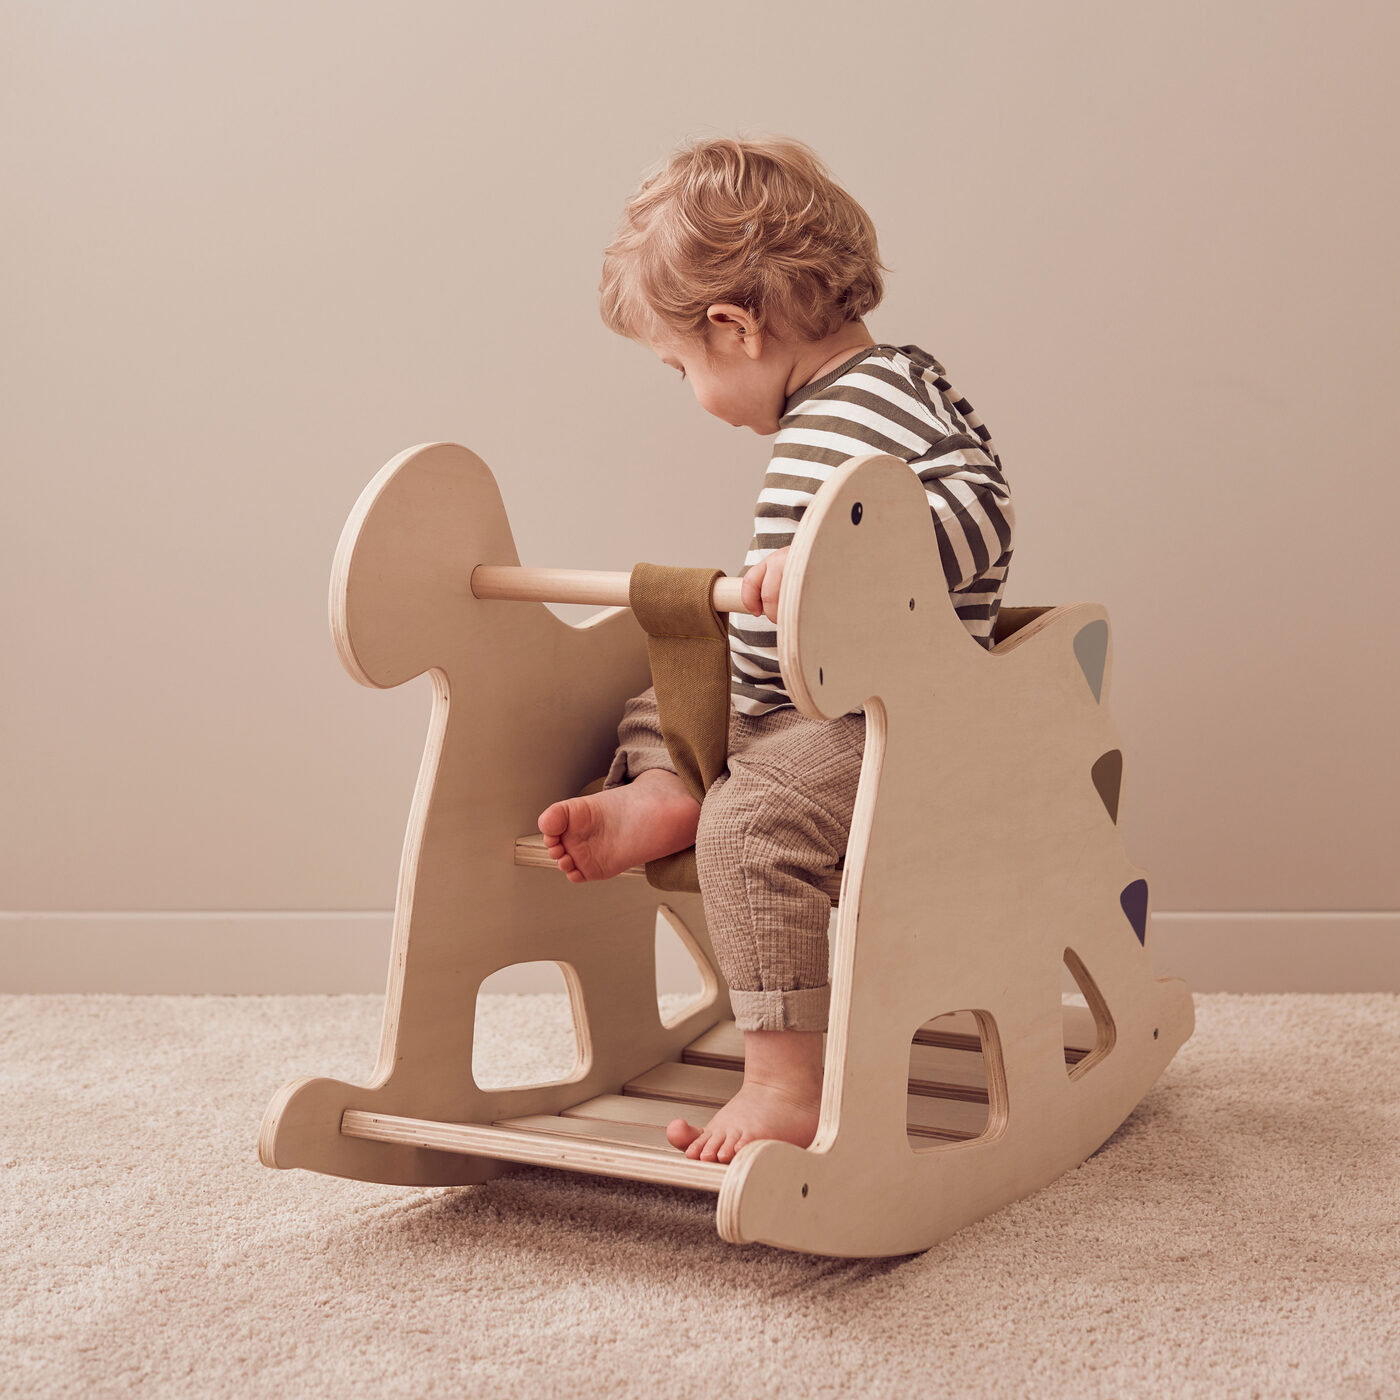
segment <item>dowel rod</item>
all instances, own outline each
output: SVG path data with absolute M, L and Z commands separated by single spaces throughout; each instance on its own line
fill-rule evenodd
M 477 598 L 540 602 L 579 603 L 619 606 L 629 606 L 630 571 L 616 572 L 537 567 L 477 565 L 471 574 L 470 587 Z M 726 576 L 716 579 L 712 600 L 717 612 L 746 612 L 741 599 L 741 579 Z

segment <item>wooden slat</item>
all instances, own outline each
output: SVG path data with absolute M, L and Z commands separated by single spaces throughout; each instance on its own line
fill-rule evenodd
M 625 1084 L 622 1091 L 626 1095 L 720 1108 L 736 1094 L 742 1086 L 743 1076 L 741 1071 L 671 1062 L 663 1062 Z
M 557 862 L 547 854 L 545 847 L 545 837 L 541 832 L 519 836 L 514 843 L 514 865 L 521 866 L 557 870 Z M 645 877 L 645 867 L 638 865 L 619 872 L 624 876 L 638 876 Z
M 591 1142 L 622 1145 L 654 1152 L 676 1154 L 678 1150 L 666 1140 L 664 1125 L 549 1115 L 528 1115 L 497 1121 L 493 1126 L 529 1132 L 548 1134 Z
M 720 1164 L 694 1160 L 673 1149 L 669 1155 L 647 1147 L 599 1142 L 583 1137 L 575 1139 L 566 1133 L 544 1133 L 536 1130 L 462 1123 L 448 1123 L 378 1114 L 359 1110 L 346 1110 L 341 1117 L 341 1135 L 628 1179 L 688 1187 L 718 1193 L 726 1167 Z
M 736 1094 L 743 1083 L 742 1071 L 666 1061 L 624 1085 L 624 1095 L 657 1100 L 676 1108 L 666 1110 L 668 1117 L 685 1116 L 686 1109 L 698 1106 L 716 1110 Z M 956 1141 L 978 1136 L 985 1130 L 988 1114 L 987 1104 L 915 1093 L 908 1095 L 908 1126 L 910 1132 L 921 1137 L 933 1137 Z
M 648 1124 L 664 1128 L 678 1116 L 683 1116 L 694 1126 L 705 1126 L 717 1111 L 715 1106 L 647 1098 L 634 1095 L 620 1095 L 604 1094 L 561 1111 L 563 1116 L 571 1118 L 594 1119 L 623 1123 Z
M 909 1092 L 983 1102 L 987 1100 L 986 1078 L 979 1042 L 976 1053 L 933 1046 L 915 1045 L 911 1048 Z M 733 1021 L 723 1021 L 687 1046 L 682 1055 L 683 1062 L 692 1065 L 741 1070 L 744 1062 L 744 1034 Z
M 911 1047 L 908 1089 L 911 1094 L 927 1095 L 941 1098 L 986 1103 L 988 1096 L 984 1063 L 981 1053 L 962 1052 L 915 1045 Z
M 651 1099 L 633 1095 L 601 1095 L 562 1111 L 564 1117 L 603 1120 L 616 1123 L 649 1124 L 663 1130 L 675 1117 L 683 1117 L 694 1126 L 704 1127 L 718 1110 L 715 1106 L 687 1103 L 672 1099 Z M 910 1096 L 908 1129 L 911 1143 L 922 1150 L 931 1140 L 960 1141 L 976 1137 L 985 1129 L 988 1111 L 986 1106 L 953 1101 L 935 1101 L 923 1096 Z
M 986 1129 L 989 1113 L 989 1104 L 911 1094 L 907 1098 L 907 1128 L 911 1136 L 956 1141 L 966 1140 L 980 1136 Z
M 923 1024 L 915 1033 L 913 1040 L 919 1044 L 958 1050 L 981 1051 L 981 1041 L 975 1018 L 970 1011 L 959 1011 L 935 1018 Z
M 717 1111 L 717 1107 L 669 1100 L 649 1099 L 632 1095 L 601 1095 L 563 1111 L 564 1116 L 605 1120 L 617 1123 L 645 1123 L 663 1129 L 676 1117 L 685 1117 L 693 1126 L 704 1127 Z M 924 1150 L 937 1141 L 960 1142 L 978 1136 L 985 1130 L 988 1109 L 984 1106 L 951 1101 L 935 1101 L 919 1096 L 910 1096 L 908 1138 L 915 1150 Z
M 683 1061 L 688 1064 L 729 1069 L 742 1069 L 745 1047 L 744 1034 L 733 1020 L 722 1020 L 686 1046 L 682 1054 Z

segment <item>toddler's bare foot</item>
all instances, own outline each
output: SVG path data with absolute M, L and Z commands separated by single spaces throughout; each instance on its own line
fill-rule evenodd
M 546 851 L 573 883 L 610 878 L 631 867 L 693 846 L 701 808 L 680 776 L 663 769 L 648 769 L 630 782 L 583 797 L 575 797 L 551 804 L 538 818 L 539 829 L 546 838 Z
M 818 1125 L 820 1106 L 820 1091 L 812 1100 L 794 1098 L 771 1086 L 746 1082 L 736 1095 L 717 1112 L 704 1129 L 693 1128 L 682 1118 L 674 1119 L 667 1127 L 667 1141 L 694 1159 L 728 1163 L 741 1146 L 758 1139 L 781 1139 L 805 1147 L 811 1144 Z
M 823 1033 L 795 1031 L 746 1031 L 745 1080 L 739 1091 L 718 1111 L 704 1128 L 693 1128 L 683 1117 L 672 1120 L 667 1129 L 667 1141 L 693 1159 L 726 1163 L 748 1142 L 763 1139 L 781 1139 L 806 1148 L 813 1140 L 818 1124 L 821 1105 Z

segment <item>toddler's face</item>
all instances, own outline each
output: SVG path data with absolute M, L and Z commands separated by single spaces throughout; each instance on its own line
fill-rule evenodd
M 776 434 L 786 394 L 785 386 L 793 364 L 790 354 L 785 360 L 773 337 L 754 332 L 750 323 L 725 317 L 709 325 L 706 338 L 687 341 L 674 340 L 650 345 L 663 363 L 679 371 L 692 387 L 697 401 L 704 410 L 737 427 L 748 427 L 760 435 Z

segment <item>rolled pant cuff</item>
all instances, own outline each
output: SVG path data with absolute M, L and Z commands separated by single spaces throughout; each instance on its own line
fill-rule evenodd
M 608 772 L 601 783 L 604 790 L 629 783 L 649 769 L 658 769 L 675 773 L 666 749 L 631 749 L 619 748 L 615 753 Z
M 818 987 L 784 991 L 762 991 L 730 990 L 729 996 L 737 1027 L 742 1030 L 784 1030 L 825 1031 L 828 1026 L 831 987 L 829 983 Z

